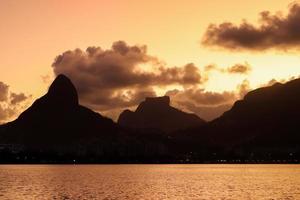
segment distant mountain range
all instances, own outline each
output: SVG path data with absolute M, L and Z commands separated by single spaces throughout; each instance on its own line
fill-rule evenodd
M 257 89 L 250 92 L 241 100 L 236 102 L 230 110 L 226 112 L 219 118 L 207 123 L 196 115 L 183 112 L 171 106 L 169 96 L 162 97 L 148 98 L 138 106 L 134 112 L 127 110 L 121 113 L 117 123 L 85 107 L 79 105 L 77 92 L 71 81 L 65 75 L 59 75 L 51 85 L 47 94 L 37 100 L 14 121 L 0 126 L 0 162 L 6 163 L 13 162 L 23 163 L 28 162 L 71 162 L 108 163 L 141 163 L 218 162 L 267 162 L 298 162 L 300 150 L 299 116 L 300 106 L 300 78 L 284 84 L 277 83 L 272 86 Z

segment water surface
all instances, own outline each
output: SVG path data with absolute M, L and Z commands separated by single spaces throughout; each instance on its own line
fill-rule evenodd
M 114 199 L 225 199 L 300 199 L 300 165 L 0 165 L 0 199 Z

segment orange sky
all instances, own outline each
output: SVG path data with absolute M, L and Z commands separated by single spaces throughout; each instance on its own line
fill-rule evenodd
M 1 46 L 0 53 L 0 80 L 8 84 L 12 90 L 34 95 L 33 99 L 43 94 L 47 88 L 48 84 L 43 82 L 41 76 L 52 75 L 51 65 L 55 57 L 65 51 L 77 48 L 85 49 L 89 46 L 100 46 L 104 49 L 109 48 L 114 41 L 123 40 L 132 45 L 137 44 L 144 44 L 148 46 L 148 52 L 166 62 L 168 66 L 180 66 L 192 62 L 201 68 L 209 64 L 216 64 L 221 67 L 227 67 L 234 64 L 247 62 L 252 68 L 252 72 L 246 76 L 226 75 L 217 73 L 211 76 L 210 80 L 206 85 L 206 89 L 214 91 L 233 90 L 243 79 L 248 79 L 252 87 L 256 87 L 274 78 L 278 79 L 293 76 L 298 76 L 300 72 L 298 65 L 300 58 L 297 54 L 289 54 L 285 52 L 270 51 L 262 53 L 217 51 L 201 46 L 200 41 L 209 23 L 221 23 L 225 21 L 240 23 L 243 18 L 256 24 L 260 11 L 267 10 L 274 12 L 280 10 L 286 13 L 291 2 L 286 0 L 254 0 L 250 1 L 230 0 L 225 1 L 215 0 L 166 0 L 162 1 L 158 0 L 145 1 L 135 0 L 80 1 L 66 0 L 46 0 L 42 1 L 36 0 L 1 0 L 0 5 L 0 42 Z

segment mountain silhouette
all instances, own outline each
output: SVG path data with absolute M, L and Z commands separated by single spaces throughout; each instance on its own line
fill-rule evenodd
M 111 135 L 116 134 L 118 130 L 116 124 L 111 120 L 89 109 L 78 104 L 78 94 L 72 82 L 65 75 L 58 75 L 49 88 L 48 93 L 42 97 L 38 99 L 14 121 L 7 124 L 3 125 L 1 137 L 8 143 L 24 144 L 31 147 L 54 148 L 61 145 L 84 142 L 102 137 L 108 133 Z
M 299 132 L 300 112 L 300 79 L 295 79 L 284 84 L 278 83 L 271 86 L 260 88 L 249 92 L 243 99 L 236 102 L 231 109 L 218 118 L 202 127 L 187 130 L 176 133 L 177 146 L 183 146 L 184 151 L 196 151 L 206 155 L 219 154 L 226 158 L 239 157 L 270 159 L 275 156 L 286 159 L 293 155 L 299 155 L 300 147 L 300 136 Z
M 0 162 L 34 162 L 38 163 L 51 161 L 64 163 L 74 159 L 92 163 L 148 163 L 217 162 L 221 160 L 248 162 L 252 162 L 257 160 L 271 162 L 279 160 L 285 162 L 297 162 L 300 158 L 300 136 L 299 132 L 300 112 L 300 79 L 296 79 L 283 84 L 279 83 L 254 90 L 245 95 L 244 99 L 235 102 L 232 108 L 217 119 L 207 123 L 195 115 L 182 112 L 170 105 L 170 98 L 166 96 L 162 97 L 148 98 L 140 104 L 134 112 L 127 110 L 121 114 L 117 123 L 79 104 L 77 91 L 70 79 L 63 75 L 58 75 L 45 95 L 38 99 L 14 121 L 0 126 Z
M 64 75 L 60 74 L 62 75 L 58 75 L 51 85 L 50 84 L 49 90 L 47 94 L 48 101 L 54 103 L 59 106 L 67 106 L 74 107 L 78 106 L 78 96 L 77 91 L 75 87 L 72 83 L 71 80 Z
M 221 131 L 222 133 L 221 139 L 230 140 L 233 142 L 247 140 L 262 140 L 264 137 L 265 145 L 274 143 L 282 145 L 284 144 L 290 146 L 293 144 L 300 144 L 300 136 L 298 133 L 299 128 L 298 124 L 300 119 L 300 104 L 299 106 L 300 98 L 300 79 L 295 79 L 284 84 L 278 83 L 271 86 L 257 89 L 252 91 L 245 95 L 244 99 L 236 102 L 230 110 L 226 112 L 219 118 L 210 123 L 211 131 L 217 130 L 218 138 Z
M 144 100 L 146 101 L 141 102 L 135 111 L 126 110 L 121 113 L 118 120 L 118 123 L 123 126 L 132 128 L 141 129 L 154 129 L 161 130 L 165 132 L 170 132 L 182 129 L 199 126 L 205 124 L 205 121 L 198 117 L 197 115 L 183 112 L 171 106 L 170 105 L 170 99 L 167 95 L 162 97 L 149 97 Z
M 49 88 L 48 93 L 38 99 L 15 120 L 6 124 L 0 126 L 0 162 L 33 162 L 37 163 L 44 162 L 69 162 L 76 158 L 82 162 L 94 163 L 135 162 L 155 162 L 159 158 L 164 158 L 167 153 L 166 137 L 155 133 L 150 133 L 142 134 L 139 132 L 121 128 L 118 124 L 107 118 L 83 106 L 79 105 L 78 100 L 78 95 L 76 89 L 69 78 L 64 75 L 58 75 Z M 18 152 L 17 157 L 15 152 Z

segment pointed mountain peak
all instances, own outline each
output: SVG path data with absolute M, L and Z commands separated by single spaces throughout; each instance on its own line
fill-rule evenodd
M 56 103 L 61 103 L 73 105 L 78 105 L 78 96 L 77 91 L 75 87 L 71 81 L 68 77 L 62 74 L 61 74 L 59 75 L 58 75 L 50 86 L 47 95 L 50 98 L 56 101 L 58 102 Z
M 49 89 L 49 91 L 54 88 L 57 87 L 61 87 L 62 85 L 74 87 L 70 79 L 66 76 L 62 74 L 59 74 L 52 83 Z

